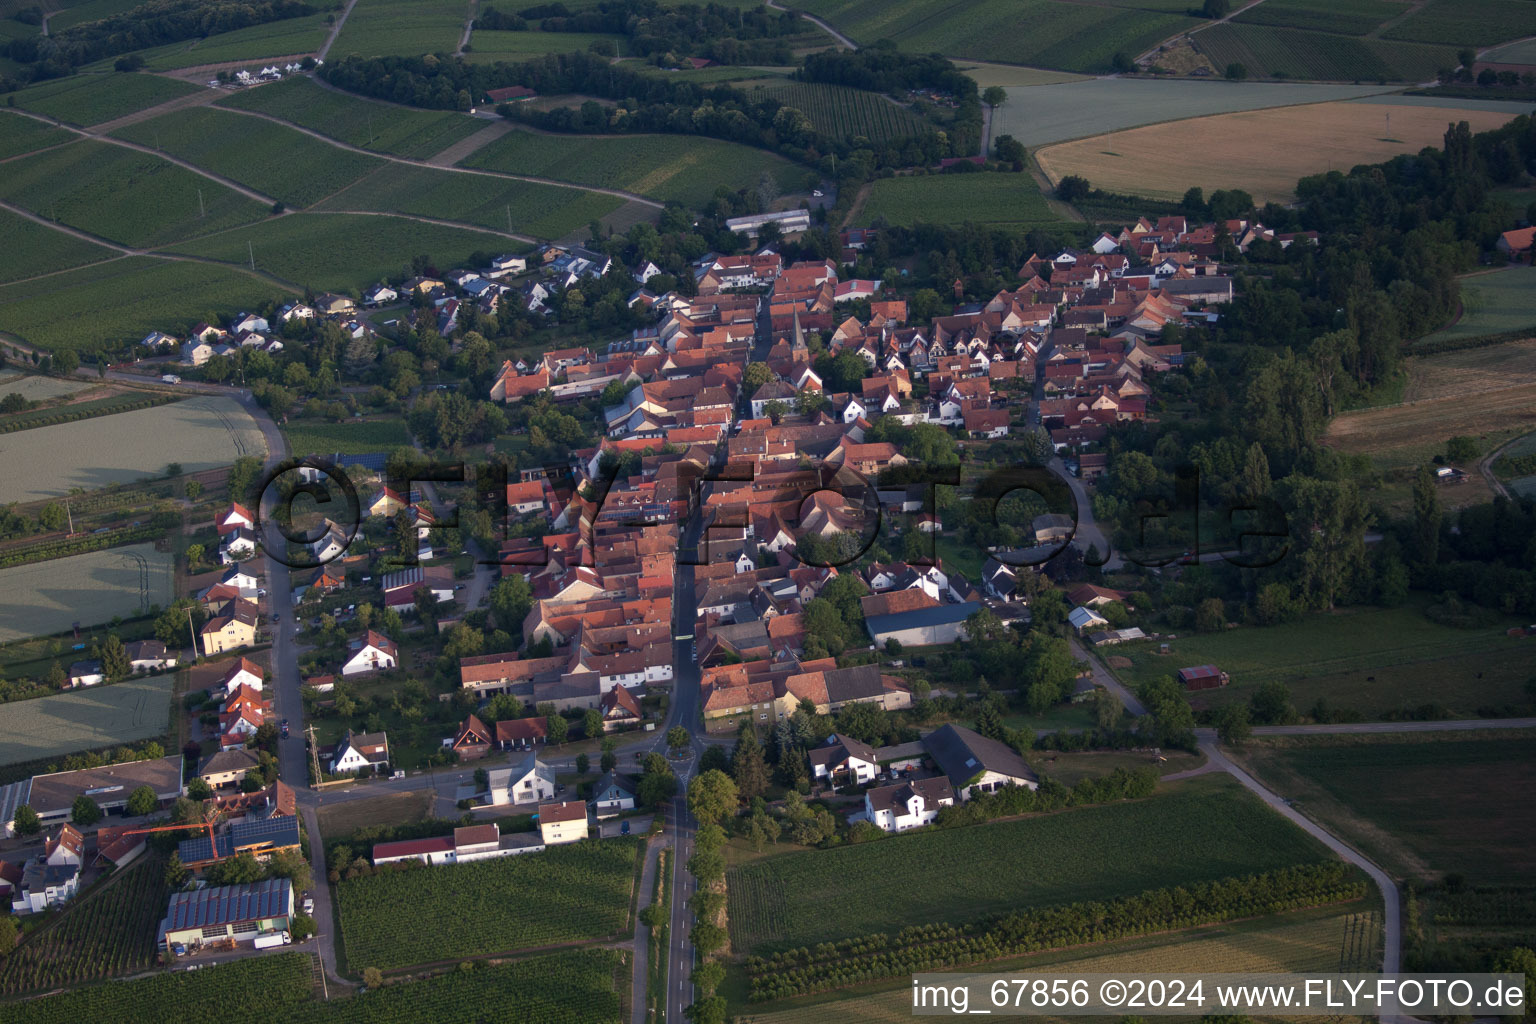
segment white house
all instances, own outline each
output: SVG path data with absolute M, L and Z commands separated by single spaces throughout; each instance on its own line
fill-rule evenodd
M 234 660 L 220 680 L 219 685 L 227 695 L 233 695 L 242 686 L 247 686 L 259 692 L 263 689 L 263 676 L 261 668 L 255 663 L 243 656 Z
M 556 792 L 556 783 L 554 770 L 540 761 L 533 750 L 529 750 L 517 761 L 507 768 L 494 769 L 489 772 L 489 787 L 492 805 L 540 803 L 552 799 Z
M 222 564 L 233 564 L 253 557 L 255 553 L 255 536 L 246 528 L 238 528 L 223 535 L 221 543 L 220 557 Z
M 893 785 L 871 788 L 865 792 L 865 814 L 869 821 L 887 832 L 898 832 L 927 825 L 936 820 L 940 807 L 955 805 L 955 793 L 948 778 L 939 776 L 932 778 L 908 781 Z
M 1038 789 L 1038 776 L 1013 748 L 1002 742 L 984 737 L 972 730 L 951 723 L 923 737 L 921 743 L 951 784 L 958 799 L 963 802 L 978 792 L 990 792 L 1012 784 Z
M 1080 606 L 1071 610 L 1068 615 L 1068 621 L 1076 632 L 1080 634 L 1089 629 L 1100 628 L 1108 626 L 1108 620 L 1093 610 L 1084 606 Z
M 378 306 L 397 301 L 399 297 L 398 291 L 390 286 L 381 283 L 365 293 L 363 297 L 365 305 L 372 306 Z
M 256 314 L 246 314 L 242 313 L 229 330 L 236 335 L 244 331 L 251 331 L 264 334 L 269 331 L 269 322 L 263 317 Z
M 636 805 L 634 785 L 628 778 L 608 771 L 594 784 L 592 805 L 595 816 L 600 820 L 620 814 L 634 809 Z
M 213 346 L 205 341 L 194 339 L 182 344 L 180 358 L 181 362 L 197 367 L 206 364 L 213 354 Z
M 73 687 L 92 686 L 101 684 L 104 680 L 103 668 L 100 660 L 82 660 L 71 664 L 69 670 L 69 685 Z
M 354 734 L 349 730 L 336 745 L 330 764 L 331 774 L 359 771 L 389 763 L 387 735 L 383 733 Z
M 808 758 L 814 779 L 828 779 L 832 785 L 864 784 L 873 780 L 879 771 L 878 760 L 872 747 L 855 739 L 833 733 L 824 744 L 809 751 Z
M 12 886 L 11 912 L 18 914 L 36 913 L 72 898 L 78 890 L 84 850 L 84 836 L 72 825 L 64 824 L 58 837 L 47 841 L 42 855 L 24 865 L 19 883 Z
M 587 806 L 580 800 L 557 803 L 543 803 L 538 808 L 541 835 L 546 846 L 579 841 L 587 837 Z
M 1101 233 L 1099 237 L 1094 241 L 1091 247 L 1093 252 L 1100 255 L 1103 255 L 1115 252 L 1119 248 L 1119 244 L 1116 238 L 1107 233 Z
M 341 675 L 349 676 L 392 669 L 398 666 L 398 648 L 394 641 L 379 633 L 369 630 L 364 637 L 350 643 L 350 655 L 341 668 Z

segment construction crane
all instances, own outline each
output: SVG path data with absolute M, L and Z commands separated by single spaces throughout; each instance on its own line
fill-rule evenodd
M 210 820 L 176 825 L 148 827 L 127 830 L 117 833 L 118 838 L 133 835 L 192 829 L 202 829 L 206 831 L 210 844 L 210 852 L 217 859 L 217 847 L 215 835 L 215 822 Z

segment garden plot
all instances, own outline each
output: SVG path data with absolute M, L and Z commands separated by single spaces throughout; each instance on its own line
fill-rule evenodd
M 173 598 L 172 557 L 144 543 L 0 569 L 0 643 L 66 631 L 77 621 L 84 627 L 108 622 L 115 616 L 143 615 L 154 605 L 168 606 Z M 0 720 L 13 716 L 9 708 Z
M 250 415 L 233 399 L 205 396 L 162 406 L 0 435 L 0 502 L 39 500 L 68 494 L 73 486 L 89 491 L 162 474 L 169 463 L 180 463 L 187 473 L 228 465 L 243 454 L 265 457 L 267 451 L 260 429 Z

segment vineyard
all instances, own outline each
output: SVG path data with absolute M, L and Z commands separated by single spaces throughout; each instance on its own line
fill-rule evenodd
M 76 137 L 73 132 L 18 114 L 0 113 L 0 160 L 71 141 Z
M 1057 223 L 1061 220 L 1048 205 L 1033 177 L 1027 173 L 952 173 L 943 175 L 902 176 L 880 179 L 871 184 L 869 197 L 858 217 L 859 224 L 870 224 L 880 217 L 892 225 L 910 226 L 920 223 L 957 225 L 968 222 L 1027 227 Z
M 1268 0 L 1244 11 L 1232 20 L 1238 23 L 1313 30 L 1355 36 L 1364 35 L 1385 21 L 1404 13 L 1404 5 L 1394 0 L 1285 0 Z
M 733 869 L 728 876 L 729 919 L 733 949 L 758 953 L 929 923 L 964 924 L 1001 911 L 1131 895 L 1156 886 L 1243 875 L 1315 861 L 1321 847 L 1227 779 L 1212 778 L 1189 781 L 1168 795 L 989 824 L 901 835 L 873 843 L 773 856 Z
M 1474 46 L 1485 46 L 1493 43 L 1536 35 L 1536 6 L 1525 0 L 1433 0 L 1384 33 L 1386 38 Z
M 452 971 L 430 979 L 392 984 L 376 991 L 322 1003 L 315 998 L 311 955 L 292 953 L 270 954 L 205 968 L 194 973 L 176 972 L 109 986 L 98 986 L 22 1003 L 0 1005 L 0 1018 L 11 1024 L 146 1024 L 150 1022 L 216 1021 L 220 1024 L 393 1024 L 476 1024 L 485 1020 L 535 1021 L 539 1024 L 619 1024 L 619 997 L 614 993 L 624 966 L 618 951 L 580 950 L 517 961 L 509 964 Z
M 0 253 L 0 282 L 17 281 L 112 258 L 117 254 L 112 250 L 58 231 L 50 227 L 24 218 L 9 211 L 0 211 L 0 231 L 8 242 Z M 0 126 L 9 129 L 9 122 L 0 122 Z
M 847 140 L 861 135 L 877 143 L 893 138 L 918 134 L 928 125 L 920 116 L 879 93 L 842 86 L 816 83 L 785 83 L 763 86 L 762 91 L 781 102 L 804 112 L 818 130 Z
M 14 106 L 75 124 L 88 127 L 198 91 L 197 87 L 177 80 L 144 74 L 96 74 L 80 73 L 57 79 L 13 93 Z
M 1252 76 L 1348 81 L 1421 81 L 1434 78 L 1439 69 L 1457 63 L 1453 46 L 1354 38 L 1348 36 L 1263 25 L 1217 24 L 1192 36 L 1197 49 L 1219 68 L 1240 62 Z
M 429 867 L 386 868 L 342 882 L 338 892 L 342 932 L 349 965 L 356 971 L 370 966 L 386 969 L 616 935 L 627 928 L 638 841 L 632 838 L 617 838 L 552 848 L 547 851 L 466 864 Z
M 156 961 L 156 928 L 163 913 L 166 897 L 163 864 L 157 859 L 145 857 L 103 887 L 71 903 L 60 917 L 31 936 L 0 962 L 0 996 L 148 970 Z

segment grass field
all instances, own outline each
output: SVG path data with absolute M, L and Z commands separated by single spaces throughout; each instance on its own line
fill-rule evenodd
M 772 174 L 781 191 L 799 191 L 814 172 L 765 151 L 729 142 L 694 137 L 642 134 L 601 137 L 544 135 L 514 130 L 471 154 L 460 165 L 569 181 L 579 184 L 622 189 L 665 201 L 674 199 L 693 207 L 703 206 L 721 185 L 733 190 L 755 188 L 765 170 Z
M 1298 179 L 1307 175 L 1378 162 L 1442 142 L 1447 122 L 1467 120 L 1477 132 L 1499 127 L 1509 119 L 1506 113 L 1458 108 L 1450 100 L 1442 107 L 1404 106 L 1335 102 L 1215 115 L 1177 122 L 1176 129 L 1158 125 L 1136 128 L 1047 147 L 1036 154 L 1041 167 L 1053 181 L 1074 173 L 1111 192 L 1177 200 L 1192 184 L 1203 187 L 1207 194 L 1218 189 L 1244 188 L 1258 201 L 1292 202 Z M 1165 146 L 1169 131 L 1176 130 L 1181 145 Z
M 1528 793 L 1536 782 L 1536 738 L 1501 738 L 1496 734 L 1470 739 L 1443 736 L 1413 741 L 1351 742 L 1341 738 L 1290 738 L 1256 742 L 1241 756 L 1260 778 L 1299 807 L 1399 877 L 1432 880 L 1447 872 L 1464 873 L 1471 884 L 1528 884 L 1536 872 L 1536 804 L 1513 795 Z
M 1018 907 L 1038 906 L 1123 895 L 1183 882 L 1245 874 L 1321 859 L 1323 849 L 1226 777 L 1209 776 L 1184 782 L 1172 792 L 1142 801 L 1098 806 L 992 824 L 892 837 L 875 843 L 767 857 L 731 870 L 727 876 L 732 949 L 739 953 L 791 947 L 936 921 L 963 922 Z
M 249 414 L 232 398 L 201 396 L 161 406 L 6 434 L 4 444 L 8 472 L 0 476 L 0 502 L 36 500 L 66 494 L 75 486 L 89 492 L 116 482 L 127 482 L 163 473 L 168 463 L 179 462 L 188 473 L 230 464 L 238 456 L 267 454 L 261 431 Z
M 814 83 L 787 82 L 754 87 L 751 93 L 762 92 L 804 112 L 817 129 L 835 137 L 848 140 L 861 136 L 877 143 L 893 138 L 918 134 L 927 126 L 926 122 L 910 109 L 896 104 L 879 93 L 842 86 Z
M 1384 33 L 1385 38 L 1437 43 L 1448 43 L 1479 47 L 1503 41 L 1536 35 L 1536 7 L 1522 0 L 1432 0 Z
M 162 71 L 240 60 L 255 61 L 266 58 L 310 54 L 318 50 L 329 32 L 325 12 L 304 17 L 280 20 L 190 41 L 175 43 L 141 52 L 149 70 Z
M 0 283 L 6 283 L 109 259 L 119 254 L 114 251 L 35 222 L 5 210 L 0 210 L 0 236 L 6 240 L 4 246 L 0 246 Z M 0 312 L 0 325 L 4 324 L 4 314 Z
M 628 53 L 625 37 L 609 33 L 578 33 L 533 31 L 477 30 L 471 34 L 470 49 L 463 55 L 470 63 L 490 63 L 500 61 L 519 62 L 545 54 L 559 54 L 584 51 L 595 41 L 604 40 L 614 42 L 621 57 Z
M 230 189 L 153 155 L 97 141 L 81 141 L 11 162 L 0 180 L 0 196 L 42 216 L 131 247 L 150 247 L 268 217 L 268 208 Z
M 401 217 L 335 214 L 307 212 L 227 231 L 170 247 L 168 251 L 191 254 L 244 267 L 253 253 L 257 269 L 305 288 L 348 291 L 365 287 L 408 268 L 411 256 L 425 252 L 445 266 L 456 266 L 474 252 L 492 253 L 522 249 L 520 242 L 500 236 L 447 226 L 416 222 Z
M 1086 80 L 1081 76 L 1071 73 L 1004 64 L 992 64 L 980 62 L 963 62 L 958 65 L 960 69 L 973 78 L 982 89 L 994 85 L 1009 87 L 1026 87 Z
M 16 376 L 8 374 L 0 379 L 0 395 L 15 393 L 19 393 L 29 400 L 37 401 L 55 398 L 75 393 L 95 385 L 81 380 L 29 375 Z
M 871 224 L 879 217 L 895 225 L 911 225 L 917 223 L 956 224 L 968 221 L 990 224 L 1032 226 L 1060 221 L 1050 209 L 1029 173 L 974 173 L 897 177 L 877 180 L 872 184 L 869 197 L 857 219 L 860 224 Z
M 22 115 L 0 111 L 0 160 L 71 141 L 78 137 L 72 132 Z
M 380 825 L 401 825 L 422 821 L 431 816 L 435 799 L 435 791 L 423 789 L 381 796 L 350 800 L 322 807 L 317 811 L 322 837 L 327 841 L 348 838 L 358 829 Z
M 86 626 L 109 622 L 114 616 L 140 615 L 153 605 L 168 606 L 173 598 L 172 555 L 154 550 L 154 545 L 145 543 L 0 569 L 0 611 L 0 642 L 67 631 L 77 621 Z M 7 757 L 5 763 L 43 755 Z M 17 714 L 13 709 L 0 718 L 8 719 Z M 18 438 L 35 432 L 28 431 L 7 437 Z M 0 742 L 0 751 L 9 749 Z
M 131 257 L 98 267 L 67 272 L 22 285 L 0 285 L 0 330 L 47 350 L 90 350 L 105 343 L 141 339 L 149 330 L 173 328 L 278 298 L 280 289 L 232 270 L 194 263 L 166 261 L 145 257 Z
M 483 176 L 473 178 L 448 170 L 393 165 L 364 178 L 319 204 L 317 209 L 334 211 L 377 210 L 445 219 L 544 238 L 557 238 L 616 211 L 625 202 L 620 198 L 576 189 Z
M 1529 327 L 1536 335 L 1536 269 L 1528 266 L 1513 266 L 1490 272 L 1461 277 L 1462 315 L 1455 323 L 1424 338 L 1427 342 L 1511 331 Z
M 1250 76 L 1349 81 L 1426 81 L 1434 78 L 1439 69 L 1457 64 L 1453 45 L 1357 38 L 1325 32 L 1230 22 L 1214 25 L 1191 35 L 1197 49 L 1219 69 L 1234 63 L 1242 63 Z
M 367 57 L 389 55 L 415 56 L 429 53 L 452 52 L 457 48 L 468 12 L 467 0 L 358 0 L 329 54 L 332 59 L 339 59 L 351 54 Z
M 1180 11 L 1144 10 L 1072 3 L 1064 0 L 966 0 L 948 7 L 925 0 L 806 0 L 800 8 L 827 21 L 863 46 L 886 38 L 913 52 L 940 52 L 950 56 L 1031 65 L 1087 73 L 1108 72 L 1116 52 L 1135 55 L 1199 22 Z
M 278 124 L 226 110 L 200 107 L 177 111 L 120 128 L 113 134 L 163 151 L 284 202 L 288 207 L 301 208 L 312 204 L 385 165 L 385 161 L 340 148 Z
M 333 454 L 352 455 L 391 451 L 397 447 L 410 445 L 410 438 L 403 422 L 397 419 L 351 421 L 339 424 L 308 422 L 291 423 L 283 429 L 291 450 L 296 453 L 328 455 Z
M 639 841 L 634 838 L 613 838 L 551 848 L 542 852 L 420 870 L 391 871 L 344 881 L 337 892 L 342 934 L 349 964 L 357 971 L 371 965 L 384 969 L 614 935 L 626 930 Z M 404 919 L 414 922 L 408 929 L 395 926 Z
M 105 122 L 197 91 L 197 87 L 184 82 L 147 74 L 114 73 L 78 74 L 50 81 L 18 91 L 10 96 L 18 107 L 86 127 Z
M 359 147 L 412 158 L 426 158 L 485 127 L 483 122 L 456 112 L 416 110 L 381 103 L 327 89 L 300 75 L 239 92 L 217 102 L 219 106 L 256 111 L 280 118 Z
M 1536 63 L 1536 39 L 1526 39 L 1495 48 L 1484 55 L 1483 59 L 1492 62 L 1517 63 Z
M 1294 703 L 1304 712 L 1321 696 L 1335 707 L 1352 707 L 1371 718 L 1401 708 L 1436 702 L 1469 716 L 1481 705 L 1519 701 L 1527 672 L 1521 674 L 1520 663 L 1528 648 L 1503 635 L 1504 624 L 1466 631 L 1440 625 L 1424 617 L 1415 604 L 1392 609 L 1361 608 L 1308 616 L 1298 621 L 1271 627 L 1235 629 L 1216 634 L 1184 635 L 1170 642 L 1171 654 L 1161 656 L 1153 643 L 1118 645 L 1113 653 L 1131 660 L 1132 667 L 1117 672 L 1131 686 L 1162 675 L 1173 676 L 1180 667 L 1213 663 L 1231 674 L 1232 682 L 1228 687 L 1191 694 L 1197 708 L 1245 700 L 1263 681 L 1280 680 L 1292 688 Z

